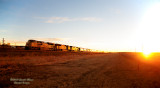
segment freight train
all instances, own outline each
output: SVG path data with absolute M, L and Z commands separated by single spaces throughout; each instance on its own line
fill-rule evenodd
M 61 44 L 57 44 L 49 42 L 40 41 L 34 40 L 28 40 L 26 43 L 25 49 L 28 50 L 41 50 L 56 51 L 74 51 L 78 52 L 82 51 L 86 52 L 90 52 L 93 50 L 90 49 L 82 48 L 74 46 L 65 45 Z

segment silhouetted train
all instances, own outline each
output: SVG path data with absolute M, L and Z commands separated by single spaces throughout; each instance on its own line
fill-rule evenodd
M 57 44 L 53 43 L 40 41 L 34 40 L 28 40 L 28 42 L 26 44 L 25 49 L 28 50 L 43 50 L 58 51 L 78 51 L 76 52 L 80 51 L 84 51 L 89 52 L 93 50 L 89 49 L 83 48 L 72 46 L 60 44 Z

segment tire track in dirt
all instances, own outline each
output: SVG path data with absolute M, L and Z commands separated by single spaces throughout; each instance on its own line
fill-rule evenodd
M 67 61 L 61 63 L 51 64 L 39 65 L 33 66 L 30 70 L 30 71 L 32 75 L 30 77 L 36 80 L 32 83 L 33 84 L 28 86 L 30 87 L 34 86 L 35 87 L 46 87 L 48 88 L 50 85 L 50 87 L 54 87 L 56 86 L 58 88 L 73 88 L 72 84 L 73 85 L 75 84 L 75 80 L 77 80 L 79 76 L 83 76 L 82 74 L 95 68 L 97 68 L 97 63 L 98 65 L 101 61 L 96 62 L 98 61 L 96 60 L 101 58 L 99 57 L 104 57 L 107 55 L 100 55 L 91 57 L 86 57 L 79 59 L 75 60 Z M 22 85 L 18 88 L 23 87 L 25 88 L 26 87 Z M 35 83 L 39 83 L 41 85 L 39 85 Z M 42 79 L 46 79 L 45 81 Z
M 98 63 L 95 64 L 96 67 L 91 69 L 87 69 L 89 70 L 87 71 L 82 74 L 81 75 L 80 77 L 73 81 L 75 85 L 71 87 L 78 88 L 102 88 L 105 86 L 103 85 L 105 80 L 104 75 L 106 75 L 106 73 L 112 69 L 114 65 L 110 65 L 111 61 L 113 61 L 113 58 L 116 56 L 110 55 L 112 56 L 107 56 L 107 58 L 105 58 L 106 56 L 98 58 L 94 58 L 97 59 Z

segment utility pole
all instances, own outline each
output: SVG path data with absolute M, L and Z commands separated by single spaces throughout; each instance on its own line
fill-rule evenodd
M 5 41 L 3 37 L 2 44 L 3 45 L 4 45 L 4 41 Z
M 4 41 L 5 41 L 3 37 L 2 44 L 4 50 Z
M 142 42 L 142 53 L 144 51 L 144 47 Z

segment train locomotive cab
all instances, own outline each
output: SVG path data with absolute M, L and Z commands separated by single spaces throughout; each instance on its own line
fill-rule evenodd
M 30 50 L 38 50 L 39 49 L 37 45 L 37 41 L 35 40 L 28 40 L 28 43 L 27 41 L 25 49 Z

